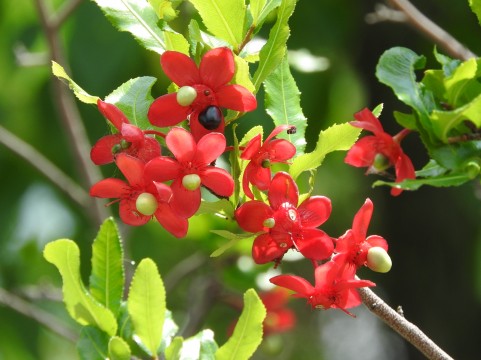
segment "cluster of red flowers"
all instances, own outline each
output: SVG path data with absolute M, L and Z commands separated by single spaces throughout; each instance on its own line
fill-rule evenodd
M 180 238 L 186 235 L 188 228 L 188 219 L 197 212 L 201 203 L 201 185 L 220 197 L 230 197 L 234 191 L 234 181 L 229 172 L 214 165 L 226 149 L 223 108 L 244 112 L 255 110 L 257 104 L 255 96 L 242 86 L 230 83 L 235 71 L 233 54 L 229 48 L 218 48 L 209 51 L 203 56 L 199 66 L 188 56 L 169 50 L 161 56 L 161 65 L 166 74 L 178 88 L 177 92 L 161 96 L 152 103 L 148 112 L 148 119 L 152 125 L 171 129 L 165 134 L 152 130 L 143 130 L 133 125 L 117 107 L 99 100 L 97 107 L 119 132 L 102 138 L 92 147 L 91 160 L 98 165 L 114 162 L 126 179 L 107 178 L 91 186 L 90 195 L 97 197 L 118 199 L 120 217 L 124 223 L 135 226 L 144 224 L 154 217 L 167 231 Z M 318 227 L 327 221 L 331 213 L 331 200 L 323 196 L 311 196 L 299 203 L 299 191 L 294 179 L 286 172 L 271 173 L 271 163 L 287 163 L 296 153 L 296 147 L 287 140 L 274 138 L 283 131 L 292 131 L 291 126 L 277 126 L 263 143 L 260 133 L 241 148 L 240 159 L 247 161 L 242 180 L 242 188 L 247 200 L 238 207 L 235 213 L 235 219 L 243 230 L 257 234 L 252 247 L 252 255 L 255 262 L 261 264 L 273 261 L 277 267 L 288 250 L 298 251 L 314 265 L 315 286 L 303 278 L 292 275 L 281 275 L 270 279 L 273 284 L 295 291 L 297 297 L 304 297 L 314 308 L 338 308 L 348 313 L 346 309 L 359 305 L 361 300 L 356 288 L 374 286 L 372 282 L 355 278 L 356 270 L 363 265 L 376 271 L 387 272 L 390 266 L 386 240 L 379 236 L 366 236 L 373 209 L 373 203 L 368 199 L 355 216 L 352 228 L 338 238 L 333 238 Z M 387 160 L 386 165 L 395 165 L 398 181 L 413 176 L 414 171 L 411 163 L 399 146 L 399 140 L 386 134 L 379 122 L 368 109 L 355 115 L 357 121 L 351 124 L 373 132 L 374 136 L 363 137 L 349 152 L 345 161 L 355 166 L 375 166 L 379 154 Z M 164 137 L 167 155 L 162 155 L 162 149 L 155 136 Z M 254 196 L 254 186 L 257 194 L 267 191 L 267 202 L 260 196 Z M 184 120 L 188 120 L 188 130 L 177 125 Z M 400 189 L 393 189 L 393 194 L 398 194 Z

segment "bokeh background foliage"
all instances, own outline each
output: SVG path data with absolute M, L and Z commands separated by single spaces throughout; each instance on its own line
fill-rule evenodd
M 333 236 L 339 236 L 351 223 L 354 214 L 368 196 L 375 204 L 374 218 L 369 233 L 382 235 L 389 241 L 394 267 L 388 275 L 362 274 L 378 284 L 376 291 L 393 306 L 401 305 L 406 316 L 456 359 L 474 359 L 480 354 L 481 311 L 481 189 L 478 183 L 470 183 L 459 188 L 435 189 L 427 187 L 392 198 L 385 187 L 370 188 L 374 177 L 365 177 L 361 169 L 350 168 L 343 163 L 343 152 L 329 155 L 317 176 L 316 192 L 333 199 L 333 213 L 323 228 Z M 0 359 L 76 359 L 75 343 L 40 325 L 29 313 L 47 315 L 47 322 L 59 323 L 67 335 L 75 336 L 78 330 L 59 300 L 60 278 L 55 268 L 42 259 L 42 250 L 46 243 L 60 237 L 74 238 L 81 249 L 84 278 L 88 276 L 92 241 L 98 230 L 98 224 L 29 164 L 0 144 L 0 291 L 0 347 Z M 352 114 L 365 106 L 372 108 L 382 102 L 385 107 L 381 119 L 387 131 L 393 133 L 400 129 L 391 116 L 393 110 L 404 110 L 390 90 L 375 79 L 375 66 L 381 54 L 391 46 L 404 46 L 427 56 L 428 66 L 434 66 L 433 44 L 404 24 L 385 22 L 368 25 L 364 18 L 375 9 L 377 1 L 322 0 L 318 1 L 300 0 L 289 23 L 292 31 L 288 44 L 290 50 L 306 50 L 324 60 L 322 71 L 306 72 L 294 67 L 292 71 L 302 96 L 301 105 L 308 122 L 307 150 L 313 148 L 320 130 L 352 119 Z M 190 335 L 202 328 L 213 328 L 218 344 L 225 341 L 229 325 L 240 313 L 224 299 L 242 296 L 271 266 L 251 266 L 246 256 L 239 259 L 239 254 L 249 254 L 250 243 L 244 243 L 215 259 L 208 256 L 226 241 L 211 233 L 210 229 L 237 230 L 222 219 L 202 215 L 192 218 L 188 238 L 176 240 L 154 223 L 137 229 L 121 227 L 128 261 L 125 265 L 128 275 L 143 257 L 152 257 L 165 281 L 168 307 L 185 335 Z M 0 125 L 34 147 L 66 173 L 83 183 L 69 141 L 55 105 L 54 78 L 51 73 L 47 43 L 34 0 L 0 0 Z M 116 31 L 93 2 L 83 1 L 60 30 L 69 73 L 86 91 L 102 98 L 130 78 L 150 76 L 159 78 L 152 90 L 153 97 L 164 93 L 169 81 L 161 71 L 158 55 L 143 48 L 128 34 Z M 354 320 L 339 312 L 313 312 L 300 300 L 289 304 L 299 316 L 295 331 L 267 339 L 254 356 L 259 359 L 422 359 L 420 354 L 361 308 L 355 309 L 358 319 Z M 480 28 L 466 1 L 427 0 L 414 2 L 421 10 L 476 53 L 481 53 Z M 95 107 L 79 103 L 78 108 L 92 142 L 109 131 Z M 273 126 L 261 105 L 258 110 L 242 118 L 237 129 L 241 132 L 260 122 L 269 130 Z M 409 135 L 403 143 L 418 169 L 427 161 L 417 135 Z M 310 264 L 286 261 L 282 266 L 283 272 L 292 271 L 310 278 Z M 183 31 L 191 17 L 197 16 L 189 4 L 183 4 L 180 9 L 189 16 L 176 19 L 176 30 Z M 101 169 L 104 176 L 111 176 L 115 170 L 108 166 Z M 51 8 L 58 8 L 63 1 L 45 1 Z M 116 216 L 116 207 L 109 209 Z

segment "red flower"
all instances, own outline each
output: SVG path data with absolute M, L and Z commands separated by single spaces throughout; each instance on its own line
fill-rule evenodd
M 273 177 L 268 190 L 268 199 L 270 206 L 258 200 L 246 202 L 236 210 L 235 217 L 240 227 L 246 231 L 255 233 L 262 232 L 254 241 L 252 252 L 254 261 L 259 264 L 266 263 L 274 260 L 278 263 L 290 248 L 298 249 L 307 259 L 322 260 L 328 258 L 333 252 L 333 241 L 326 233 L 316 228 L 327 220 L 331 212 L 331 201 L 325 196 L 313 196 L 307 199 L 297 207 L 299 197 L 297 185 L 288 173 L 280 172 Z
M 115 105 L 104 102 L 99 99 L 97 104 L 100 111 L 115 127 L 120 133 L 105 136 L 98 140 L 91 150 L 91 160 L 97 165 L 102 165 L 113 162 L 116 154 L 123 153 L 136 157 L 145 162 L 161 154 L 161 149 L 159 144 L 156 139 L 146 135 L 141 129 L 131 124 L 125 116 Z
M 378 172 L 386 169 L 391 166 L 395 166 L 396 182 L 400 182 L 406 179 L 415 179 L 415 173 L 414 167 L 410 159 L 403 151 L 400 145 L 400 141 L 410 131 L 405 129 L 393 137 L 384 132 L 383 128 L 380 122 L 369 109 L 365 108 L 353 116 L 359 121 L 350 122 L 351 125 L 370 131 L 375 135 L 371 136 L 366 136 L 357 141 L 348 152 L 344 162 L 356 167 L 368 167 L 373 172 Z M 394 196 L 399 195 L 403 190 L 393 187 L 390 192 Z
M 351 267 L 343 266 L 334 261 L 329 261 L 315 268 L 315 286 L 313 286 L 305 279 L 301 277 L 293 275 L 281 275 L 271 278 L 270 282 L 276 285 L 292 290 L 297 293 L 293 296 L 306 298 L 309 304 L 314 308 L 325 309 L 336 308 L 341 310 L 352 316 L 354 316 L 346 310 L 359 305 L 362 301 L 356 288 L 376 286 L 373 282 L 366 280 L 357 280 L 354 278 L 355 274 L 355 268 Z
M 296 149 L 294 145 L 288 141 L 283 139 L 270 140 L 282 131 L 291 128 L 287 125 L 282 125 L 276 127 L 261 146 L 262 139 L 260 134 L 251 139 L 246 146 L 240 157 L 245 160 L 250 160 L 245 170 L 242 182 L 244 193 L 253 200 L 254 196 L 248 185 L 252 184 L 261 190 L 267 190 L 271 181 L 271 175 L 270 164 L 278 162 L 285 162 L 293 157 L 296 153 Z
M 267 314 L 263 324 L 264 326 L 264 335 L 268 336 L 275 333 L 285 332 L 293 328 L 296 321 L 296 317 L 293 311 L 287 308 L 286 305 L 289 301 L 290 295 L 288 291 L 282 288 L 274 288 L 273 290 L 261 293 L 259 295 L 266 309 Z
M 149 120 L 153 125 L 161 127 L 173 126 L 189 117 L 191 131 L 196 141 L 206 134 L 212 131 L 223 133 L 225 125 L 223 115 L 219 107 L 243 112 L 254 110 L 257 105 L 254 95 L 242 86 L 228 83 L 232 80 L 235 70 L 234 58 L 231 50 L 225 47 L 210 50 L 203 57 L 198 68 L 193 60 L 183 53 L 172 51 L 165 51 L 161 57 L 161 65 L 165 73 L 174 83 L 180 87 L 179 92 L 161 96 L 152 103 L 148 113 Z
M 349 264 L 351 264 L 356 268 L 366 265 L 368 251 L 373 247 L 380 247 L 387 251 L 389 246 L 383 237 L 376 235 L 372 235 L 366 238 L 367 231 L 373 210 L 373 204 L 370 199 L 366 199 L 366 201 L 356 214 L 353 221 L 352 229 L 350 229 L 336 241 L 335 252 L 338 254 L 335 258 L 342 254 L 342 259 Z
M 166 137 L 166 144 L 175 158 L 160 156 L 147 163 L 145 170 L 147 177 L 154 181 L 162 182 L 173 180 L 171 187 L 173 193 L 172 208 L 182 216 L 187 218 L 195 214 L 200 205 L 201 199 L 200 185 L 203 185 L 219 196 L 231 196 L 234 190 L 234 182 L 230 174 L 223 169 L 208 165 L 219 157 L 225 151 L 226 143 L 224 135 L 219 133 L 210 133 L 201 138 L 197 144 L 191 134 L 183 128 L 175 127 L 169 131 Z
M 180 238 L 186 235 L 188 227 L 188 223 L 186 219 L 181 217 L 172 210 L 170 204 L 172 197 L 172 192 L 167 185 L 159 183 L 145 181 L 144 174 L 145 163 L 137 158 L 121 153 L 116 158 L 116 164 L 127 180 L 127 182 L 114 178 L 110 178 L 104 179 L 93 185 L 90 190 L 90 195 L 95 197 L 106 198 L 115 198 L 120 201 L 119 208 L 119 214 L 122 221 L 128 225 L 137 226 L 145 224 L 154 216 L 164 228 L 175 236 Z M 143 204 L 139 204 L 139 197 L 146 200 L 148 207 Z

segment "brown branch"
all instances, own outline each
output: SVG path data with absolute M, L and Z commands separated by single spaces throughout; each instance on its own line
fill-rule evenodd
M 57 334 L 72 342 L 77 342 L 78 337 L 72 329 L 59 322 L 56 317 L 45 311 L 31 304 L 19 297 L 9 292 L 2 288 L 0 288 L 0 304 L 36 321 Z
M 86 186 L 90 187 L 95 183 L 101 179 L 101 172 L 91 162 L 89 156 L 91 145 L 89 142 L 85 128 L 82 122 L 72 93 L 58 80 L 54 81 L 55 103 L 57 107 L 66 132 L 69 138 L 69 142 L 75 155 L 80 173 Z M 67 67 L 65 62 L 57 27 L 62 23 L 58 20 L 52 24 L 50 21 L 50 12 L 47 8 L 43 0 L 35 0 L 39 15 L 41 24 L 47 39 L 50 52 L 51 59 Z M 98 201 L 93 201 L 89 214 L 98 226 L 109 215 L 104 206 Z
M 402 310 L 396 311 L 389 306 L 369 288 L 360 288 L 358 290 L 364 304 L 370 311 L 376 315 L 395 331 L 403 337 L 425 355 L 428 359 L 435 360 L 454 360 L 428 337 L 416 326 L 404 318 Z
M 70 16 L 77 8 L 82 2 L 84 0 L 70 0 L 62 5 L 62 6 L 55 14 L 50 17 L 49 23 L 52 29 L 54 30 L 58 30 L 61 26 Z
M 462 60 L 467 60 L 477 56 L 466 47 L 458 41 L 451 35 L 423 14 L 413 5 L 407 0 L 388 0 L 388 3 L 394 8 L 404 13 L 408 22 L 421 33 L 429 38 L 449 55 Z

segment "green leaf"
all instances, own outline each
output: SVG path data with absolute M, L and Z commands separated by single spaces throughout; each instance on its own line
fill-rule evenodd
M 209 34 L 201 30 L 198 23 L 195 19 L 192 19 L 188 26 L 189 34 L 189 40 L 191 49 L 195 60 L 199 62 L 202 55 L 209 49 L 220 47 L 229 47 L 229 44 L 225 41 Z
M 418 55 L 409 49 L 400 47 L 395 47 L 384 52 L 380 58 L 376 70 L 376 75 L 379 81 L 392 88 L 398 99 L 415 109 L 419 116 L 422 126 L 429 131 L 431 126 L 429 115 L 435 107 L 432 93 L 423 89 L 420 84 L 416 82 L 416 77 L 415 70 L 422 69 L 425 63 L 425 58 Z
M 122 299 L 124 286 L 123 250 L 119 233 L 113 218 L 108 218 L 102 225 L 99 232 L 92 245 L 92 271 L 90 277 L 90 292 L 95 299 L 108 308 L 117 316 Z
M 230 241 L 226 243 L 213 252 L 209 257 L 217 257 L 221 255 L 230 248 L 237 244 L 241 240 L 248 240 L 258 235 L 256 234 L 247 233 L 237 234 L 224 230 L 211 230 L 211 232 L 224 238 L 230 240 Z
M 189 43 L 182 34 L 180 34 L 170 29 L 166 29 L 163 33 L 165 39 L 166 45 L 166 49 L 171 51 L 175 51 L 183 53 L 187 55 L 189 55 Z
M 111 311 L 96 301 L 92 296 L 85 288 L 80 275 L 80 252 L 78 247 L 73 241 L 66 239 L 60 239 L 47 244 L 44 250 L 44 256 L 47 261 L 55 265 L 58 269 L 62 277 L 63 283 L 63 297 L 67 310 L 72 318 L 82 325 L 92 325 L 97 327 L 112 336 L 116 333 L 117 329 L 116 319 Z
M 94 0 L 101 9 L 112 24 L 120 31 L 125 31 L 130 32 L 139 43 L 147 49 L 162 54 L 165 50 L 169 50 L 166 43 L 163 31 L 157 26 L 158 17 L 151 5 L 145 0 L 138 1 L 134 0 Z
M 122 338 L 115 336 L 110 339 L 110 340 L 108 344 L 108 348 L 109 360 L 130 360 L 131 356 L 131 352 L 129 346 Z
M 84 103 L 91 104 L 97 104 L 99 97 L 90 95 L 71 79 L 67 74 L 63 67 L 59 64 L 52 60 L 52 71 L 54 75 L 61 79 L 66 80 L 70 88 L 78 99 Z
M 435 187 L 449 187 L 458 186 L 463 184 L 473 179 L 469 174 L 459 173 L 450 173 L 433 177 L 417 179 L 407 179 L 402 181 L 398 183 L 381 181 L 381 180 L 374 182 L 373 187 L 385 185 L 406 190 L 415 190 L 419 189 L 422 185 L 427 185 Z
M 469 0 L 469 4 L 471 8 L 471 9 L 477 17 L 478 19 L 478 21 L 481 25 L 481 1 L 479 0 Z
M 252 22 L 255 27 L 259 26 L 265 19 L 270 13 L 272 11 L 281 4 L 281 0 L 250 0 L 250 10 L 252 17 Z
M 109 358 L 109 336 L 95 327 L 91 326 L 86 326 L 81 330 L 79 339 L 77 343 L 77 349 L 79 356 L 81 360 L 104 360 Z
M 151 89 L 157 79 L 153 77 L 138 77 L 140 78 L 131 79 L 120 86 L 105 98 L 105 102 L 106 102 L 116 105 L 126 116 L 132 124 L 144 130 L 152 127 L 147 117 L 148 109 L 154 100 L 151 94 Z
M 219 348 L 216 353 L 216 360 L 229 360 L 227 359 L 238 360 L 249 359 L 253 354 L 262 341 L 263 331 L 263 322 L 266 315 L 266 309 L 257 294 L 253 289 L 249 289 L 244 294 L 244 307 L 241 315 L 235 327 L 233 334 L 224 345 Z
M 244 87 L 254 94 L 255 88 L 250 77 L 250 70 L 247 61 L 240 57 L 236 55 L 234 57 L 236 70 L 232 83 L 240 85 Z
M 313 152 L 304 154 L 294 158 L 293 162 L 289 170 L 291 176 L 295 179 L 304 171 L 317 169 L 322 163 L 326 155 L 331 152 L 336 151 L 349 150 L 356 141 L 361 131 L 359 128 L 356 128 L 348 123 L 344 123 L 342 124 L 335 124 L 320 133 L 316 146 Z
M 215 354 L 218 349 L 218 346 L 214 339 L 214 333 L 210 330 L 206 329 L 194 336 L 200 343 L 200 349 L 199 360 L 208 360 L 215 359 Z
M 164 322 L 166 308 L 165 291 L 164 286 L 155 264 L 151 259 L 147 258 L 140 262 L 134 274 L 129 292 L 127 305 L 135 333 L 138 337 L 141 343 L 149 353 L 150 355 L 154 356 L 159 348 L 162 338 L 162 330 Z
M 189 0 L 195 6 L 208 30 L 215 36 L 226 41 L 235 49 L 242 43 L 244 35 L 244 26 L 246 11 L 244 0 Z
M 172 314 L 172 312 L 167 309 L 166 308 L 164 322 L 162 332 L 162 339 L 161 343 L 160 350 L 159 352 L 163 352 L 170 345 L 173 340 L 173 338 L 177 333 L 179 329 L 179 328 L 173 319 Z
M 229 219 L 233 219 L 235 210 L 233 205 L 228 199 L 222 199 L 217 201 L 211 202 L 203 200 L 202 201 L 199 209 L 195 215 L 210 214 L 215 214 L 226 217 Z
M 267 42 L 260 51 L 259 58 L 259 65 L 253 77 L 253 81 L 256 91 L 258 91 L 261 85 L 273 70 L 277 68 L 284 58 L 287 51 L 286 43 L 290 33 L 288 21 L 294 10 L 297 0 L 283 0 L 279 7 L 276 22 L 270 32 Z
M 182 337 L 179 336 L 174 338 L 170 345 L 169 345 L 165 351 L 165 356 L 166 360 L 180 360 L 181 358 L 181 352 L 183 345 L 183 341 L 184 341 Z
M 449 105 L 456 108 L 465 104 L 473 98 L 469 96 L 469 90 L 474 85 L 476 90 L 472 92 L 479 95 L 481 87 L 476 77 L 478 68 L 476 59 L 473 58 L 460 64 L 454 71 L 451 76 L 447 77 L 444 82 L 446 91 L 445 96 Z M 465 98 L 468 94 L 468 99 Z
M 176 8 L 180 3 L 181 1 L 158 0 L 148 0 L 150 4 L 159 18 L 167 21 L 171 21 L 177 17 L 179 11 L 176 10 Z
M 300 93 L 294 79 L 291 74 L 287 58 L 284 58 L 280 65 L 269 75 L 264 83 L 265 94 L 265 103 L 266 111 L 272 118 L 276 126 L 283 125 L 294 125 L 297 131 L 293 134 L 289 134 L 285 132 L 280 133 L 276 138 L 283 138 L 288 140 L 296 146 L 298 156 L 303 153 L 306 143 L 305 137 L 306 119 L 300 106 Z
M 416 130 L 417 127 L 416 118 L 414 114 L 408 114 L 395 111 L 393 114 L 396 121 L 399 124 L 403 127 L 408 129 L 415 130 Z

